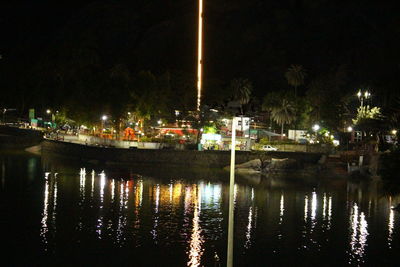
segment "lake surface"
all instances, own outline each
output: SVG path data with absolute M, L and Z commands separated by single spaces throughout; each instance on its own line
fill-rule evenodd
M 0 151 L 0 225 L 6 265 L 63 265 L 182 266 L 225 266 L 226 255 L 229 191 L 228 174 L 220 171 L 208 170 L 191 170 L 177 167 L 149 166 L 133 166 L 129 168 L 118 168 L 75 163 L 49 155 L 37 156 L 31 154 Z M 380 182 L 357 182 L 324 174 L 319 177 L 298 177 L 294 174 L 288 177 L 238 177 L 235 187 L 234 266 L 317 265 L 330 266 L 353 265 L 397 265 L 400 242 L 399 225 L 400 215 L 390 207 L 400 202 L 400 197 L 383 190 Z

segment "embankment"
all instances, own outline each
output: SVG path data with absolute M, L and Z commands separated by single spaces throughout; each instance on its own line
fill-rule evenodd
M 147 163 L 158 164 L 169 164 L 187 166 L 210 167 L 223 167 L 230 164 L 230 151 L 215 151 L 171 150 L 137 149 L 106 148 L 102 147 L 89 146 L 52 140 L 44 140 L 42 143 L 42 151 L 48 153 L 52 153 L 85 161 L 96 161 L 113 164 Z M 278 151 L 274 152 L 265 152 L 269 158 L 293 158 L 300 162 L 307 164 L 316 164 L 323 153 L 289 152 L 283 152 Z M 237 151 L 236 156 L 236 163 L 238 164 L 260 157 L 255 153 L 244 151 Z
M 29 129 L 23 129 L 15 127 L 0 126 L 0 149 L 20 149 L 32 146 L 37 145 L 43 140 L 43 134 L 42 132 Z

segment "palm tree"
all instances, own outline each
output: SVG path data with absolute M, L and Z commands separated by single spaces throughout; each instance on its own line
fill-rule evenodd
M 302 65 L 296 65 L 292 64 L 288 69 L 285 74 L 286 79 L 287 79 L 289 85 L 293 86 L 295 90 L 295 97 L 297 97 L 297 87 L 303 84 L 304 84 L 304 80 L 306 75 L 306 71 L 303 67 Z
M 243 114 L 243 107 L 249 103 L 252 90 L 252 85 L 250 81 L 246 79 L 240 78 L 239 79 L 235 79 L 231 81 L 231 85 L 230 86 L 233 92 L 235 100 L 239 101 L 240 105 L 240 110 L 242 116 Z
M 282 98 L 280 103 L 281 104 L 276 106 L 272 107 L 271 112 L 272 119 L 278 124 L 281 125 L 281 138 L 283 137 L 284 125 L 284 124 L 288 124 L 292 122 L 294 120 L 295 116 L 295 110 L 291 102 L 285 98 Z
M 275 107 L 280 105 L 281 98 L 284 97 L 285 93 L 281 92 L 277 92 L 271 91 L 273 92 L 270 92 L 264 97 L 262 105 L 262 109 L 263 111 L 267 111 L 269 114 L 269 130 L 273 129 L 272 128 L 272 111 Z

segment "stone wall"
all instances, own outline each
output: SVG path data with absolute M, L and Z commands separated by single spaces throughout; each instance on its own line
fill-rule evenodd
M 279 150 L 283 151 L 302 152 L 325 153 L 328 153 L 332 151 L 332 146 L 324 144 L 320 145 L 299 144 L 273 144 L 272 146 L 277 148 Z
M 135 163 L 176 164 L 174 165 L 191 166 L 218 167 L 228 166 L 230 163 L 230 151 L 215 151 L 211 150 L 207 151 L 183 150 L 173 150 L 133 149 L 105 148 L 100 147 L 90 146 L 51 140 L 45 140 L 42 144 L 42 151 L 47 152 L 56 153 L 64 156 L 77 158 L 86 161 L 94 160 L 109 163 L 120 163 L 124 164 Z M 265 157 L 282 158 L 292 158 L 304 163 L 316 164 L 322 154 L 318 153 L 290 152 L 283 152 L 277 151 L 275 152 L 265 152 Z M 242 163 L 259 157 L 258 154 L 246 151 L 236 151 L 236 164 Z

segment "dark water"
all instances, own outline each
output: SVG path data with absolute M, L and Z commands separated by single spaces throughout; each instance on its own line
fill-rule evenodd
M 28 154 L 0 152 L 0 223 L 3 258 L 2 262 L 11 265 L 41 266 L 46 265 L 75 265 L 82 266 L 105 265 L 140 266 L 218 266 L 215 256 L 219 257 L 221 266 L 225 266 L 228 204 L 228 174 L 206 170 L 192 170 L 154 166 L 136 166 L 126 169 L 71 163 L 48 155 L 41 157 Z M 352 182 L 345 179 L 323 176 L 319 177 L 298 178 L 294 177 L 238 178 L 235 188 L 235 239 L 234 260 L 235 266 L 317 265 L 328 266 L 355 265 L 397 265 L 400 241 L 399 230 L 399 213 L 389 208 L 400 201 L 398 196 L 387 194 L 379 182 Z

